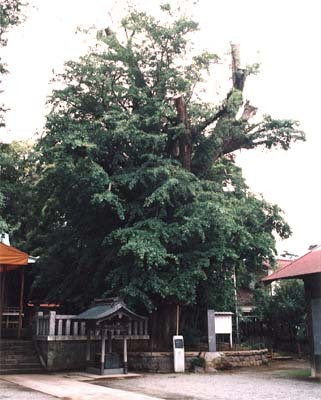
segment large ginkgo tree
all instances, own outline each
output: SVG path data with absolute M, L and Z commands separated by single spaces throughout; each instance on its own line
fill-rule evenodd
M 253 270 L 267 260 L 272 261 L 275 253 L 275 233 L 286 238 L 290 231 L 277 206 L 268 203 L 250 192 L 234 159 L 234 152 L 239 149 L 253 149 L 259 147 L 289 149 L 291 142 L 305 138 L 295 121 L 274 119 L 270 116 L 252 122 L 257 109 L 242 97 L 247 76 L 256 68 L 240 68 L 238 46 L 231 45 L 232 76 L 230 89 L 220 104 L 205 103 L 198 94 L 198 84 L 209 78 L 208 73 L 218 60 L 217 56 L 206 52 L 199 54 L 189 53 L 191 36 L 198 28 L 196 23 L 184 17 L 172 18 L 169 6 L 164 5 L 161 10 L 169 15 L 166 24 L 142 12 L 132 11 L 121 21 L 121 30 L 113 31 L 109 28 L 99 32 L 97 46 L 78 61 L 67 62 L 64 71 L 57 79 L 60 83 L 59 89 L 55 90 L 50 101 L 52 108 L 48 116 L 44 133 L 37 145 L 41 178 L 37 186 L 35 209 L 37 220 L 32 233 L 33 253 L 41 255 L 33 293 L 58 301 L 74 310 L 79 309 L 96 297 L 120 295 L 133 306 L 148 311 L 157 310 L 158 334 L 163 337 L 172 332 L 170 322 L 176 304 L 213 306 L 217 309 L 231 307 L 233 301 L 230 283 L 234 272 Z

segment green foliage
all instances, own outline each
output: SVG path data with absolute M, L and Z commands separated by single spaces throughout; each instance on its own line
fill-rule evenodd
M 191 370 L 194 371 L 195 369 L 195 367 L 205 368 L 205 359 L 201 357 L 195 357 L 191 359 L 190 364 Z
M 17 172 L 21 163 L 18 154 L 21 150 L 15 149 L 18 145 L 14 144 L 11 146 L 4 144 L 0 142 L 0 180 L 1 184 L 0 189 L 0 233 L 10 231 L 12 226 L 17 224 L 19 219 L 12 207 L 12 204 L 14 195 L 20 195 L 19 192 L 25 190 L 18 186 L 19 174 L 23 175 L 24 172 Z M 22 19 L 21 9 L 23 4 L 18 0 L 2 0 L 0 4 L 0 49 L 7 45 L 7 41 L 6 34 L 9 28 L 20 23 Z M 6 110 L 4 105 L 0 103 L 0 128 L 4 127 L 5 123 L 4 119 Z M 0 56 L 0 86 L 2 81 L 2 75 L 7 73 L 6 67 Z M 8 187 L 14 183 L 16 184 L 15 189 Z M 21 197 L 16 201 L 20 204 Z M 19 159 L 19 163 L 15 163 L 17 159 Z M 0 95 L 2 91 L 0 87 Z
M 5 35 L 7 31 L 11 26 L 18 25 L 21 21 L 23 17 L 21 12 L 23 5 L 20 0 L 2 0 L 0 6 L 0 46 L 5 46 L 7 43 L 7 39 Z
M 8 226 L 3 217 L 1 215 L 0 217 L 0 231 L 3 232 L 7 232 L 8 228 Z M 5 198 L 3 194 L 3 193 L 0 192 L 0 210 L 2 210 L 4 206 L 5 202 Z
M 9 28 L 20 23 L 22 19 L 22 15 L 21 10 L 23 6 L 20 0 L 2 0 L 0 4 L 0 49 L 7 45 L 7 41 L 6 34 Z M 4 114 L 6 110 L 3 105 L 0 105 L 0 128 L 4 126 Z M 5 65 L 0 56 L 0 84 L 2 83 L 1 76 L 7 72 Z
M 299 337 L 305 325 L 306 319 L 306 305 L 304 291 L 304 283 L 300 280 L 293 280 L 280 283 L 275 290 L 275 294 L 271 296 L 266 290 L 258 289 L 255 294 L 256 313 L 259 318 L 267 324 L 271 331 L 276 331 L 279 326 L 287 324 L 291 322 L 290 328 L 295 336 Z
M 32 188 L 37 177 L 36 172 L 35 155 L 32 151 L 32 145 L 27 142 L 13 142 L 10 144 L 4 143 L 0 143 L 0 180 L 1 184 L 0 191 L 0 232 L 8 232 L 15 245 L 21 245 L 25 248 L 31 216 L 31 206 L 34 201 Z
M 115 294 L 123 296 L 130 304 L 143 305 L 149 310 L 155 309 L 165 302 L 191 304 L 197 302 L 214 303 L 217 309 L 231 306 L 222 292 L 229 287 L 233 269 L 254 269 L 274 256 L 274 232 L 285 238 L 291 231 L 283 220 L 279 208 L 250 193 L 231 153 L 238 148 L 253 148 L 259 145 L 289 147 L 290 141 L 303 137 L 294 122 L 267 119 L 254 127 L 248 121 L 235 119 L 243 101 L 242 92 L 233 89 L 221 107 L 204 103 L 198 98 L 196 88 L 218 56 L 206 53 L 189 58 L 190 34 L 197 30 L 197 24 L 184 17 L 164 24 L 141 12 L 132 11 L 122 22 L 123 36 L 117 35 L 109 29 L 99 33 L 97 46 L 80 60 L 66 63 L 64 74 L 57 77 L 60 89 L 55 90 L 51 99 L 52 109 L 48 116 L 44 134 L 37 145 L 41 175 L 36 190 L 36 198 L 30 245 L 41 260 L 36 267 L 34 294 L 81 308 L 95 297 Z M 181 95 L 185 99 L 187 120 L 181 117 L 175 104 Z M 166 5 L 162 10 L 171 13 Z M 189 156 L 185 148 L 191 148 Z

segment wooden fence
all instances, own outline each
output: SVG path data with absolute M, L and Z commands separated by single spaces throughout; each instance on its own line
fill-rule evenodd
M 93 328 L 89 326 L 88 321 L 81 320 L 75 315 L 58 315 L 55 311 L 51 311 L 48 313 L 38 312 L 36 315 L 34 331 L 34 336 L 36 340 L 83 340 L 90 339 L 92 340 L 101 338 L 101 329 L 98 327 Z M 141 339 L 143 335 L 148 339 L 148 329 L 147 320 L 141 321 L 129 321 L 125 326 L 118 324 L 108 326 L 104 325 L 103 327 L 111 332 L 111 337 L 115 339 L 123 339 L 125 335 L 129 339 Z

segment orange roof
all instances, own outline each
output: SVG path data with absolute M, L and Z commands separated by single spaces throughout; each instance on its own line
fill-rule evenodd
M 4 270 L 5 266 L 7 270 L 8 271 L 19 268 L 20 266 L 27 265 L 28 263 L 28 258 L 29 258 L 28 254 L 21 251 L 11 246 L 9 246 L 3 243 L 0 243 L 0 272 Z
M 306 254 L 295 260 L 294 261 L 284 265 L 283 267 L 270 275 L 266 277 L 261 281 L 268 283 L 275 280 L 295 278 L 302 278 L 306 275 L 321 273 L 321 246 L 318 246 Z

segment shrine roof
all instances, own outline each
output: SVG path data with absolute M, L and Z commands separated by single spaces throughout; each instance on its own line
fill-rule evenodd
M 100 300 L 96 300 L 94 304 L 86 310 L 78 315 L 77 314 L 77 318 L 82 319 L 91 320 L 95 320 L 95 321 L 108 319 L 108 318 L 113 316 L 114 314 L 121 313 L 125 314 L 133 319 L 142 320 L 146 319 L 146 317 L 141 316 L 135 313 L 129 309 L 123 301 L 118 298 L 114 298 L 112 299 Z

